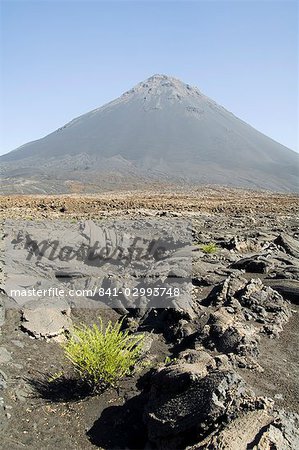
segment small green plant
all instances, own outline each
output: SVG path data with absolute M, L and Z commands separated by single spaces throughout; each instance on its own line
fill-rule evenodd
M 177 358 L 171 358 L 170 356 L 166 356 L 164 360 L 164 364 L 167 365 L 169 365 L 175 363 L 177 360 Z
M 200 247 L 203 252 L 207 254 L 212 254 L 216 252 L 217 252 L 217 247 L 215 243 L 209 242 L 211 243 L 201 245 Z
M 91 386 L 93 390 L 100 390 L 109 386 L 114 386 L 118 380 L 131 373 L 134 366 L 137 362 L 142 351 L 144 336 L 140 335 L 135 336 L 129 333 L 129 330 L 121 331 L 122 322 L 116 322 L 113 326 L 110 320 L 105 330 L 101 318 L 99 318 L 100 326 L 95 324 L 91 327 L 84 325 L 74 327 L 72 335 L 66 343 L 62 344 L 67 358 L 69 359 L 82 380 Z

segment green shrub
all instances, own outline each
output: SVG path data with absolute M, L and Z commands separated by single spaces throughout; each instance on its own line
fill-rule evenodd
M 120 379 L 131 372 L 139 357 L 143 346 L 144 335 L 130 335 L 128 330 L 123 332 L 121 329 L 122 322 L 118 322 L 113 325 L 110 320 L 105 330 L 101 318 L 99 318 L 100 323 L 99 327 L 95 324 L 91 327 L 84 325 L 74 327 L 73 334 L 63 346 L 66 355 L 83 381 L 88 383 L 95 390 L 99 390 L 114 385 Z
M 217 247 L 215 243 L 207 243 L 209 244 L 204 244 L 200 246 L 201 249 L 204 253 L 209 254 L 215 253 L 217 251 Z

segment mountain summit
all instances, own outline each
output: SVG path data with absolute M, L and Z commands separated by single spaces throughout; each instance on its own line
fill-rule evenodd
M 299 155 L 257 131 L 193 87 L 169 76 L 156 74 L 131 89 L 115 100 L 75 119 L 42 139 L 26 144 L 0 158 L 2 176 L 7 190 L 26 192 L 67 192 L 73 182 L 88 187 L 88 191 L 136 185 L 140 183 L 156 181 L 180 184 L 212 184 L 269 189 L 277 191 L 298 191 L 297 181 L 299 162 Z

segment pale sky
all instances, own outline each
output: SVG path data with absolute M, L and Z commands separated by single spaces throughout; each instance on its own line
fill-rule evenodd
M 193 1 L 25 1 L 1 1 L 1 130 L 0 155 L 28 142 L 42 137 L 60 127 L 72 119 L 117 97 L 137 83 L 156 73 L 162 73 L 176 77 L 187 83 L 197 86 L 201 91 L 262 132 L 292 149 L 298 151 L 298 2 L 285 0 Z

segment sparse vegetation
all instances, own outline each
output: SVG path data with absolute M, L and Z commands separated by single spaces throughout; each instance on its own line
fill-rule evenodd
M 209 242 L 211 243 L 206 244 L 202 244 L 200 247 L 203 252 L 207 254 L 212 254 L 217 252 L 217 247 L 215 243 Z
M 174 364 L 177 360 L 177 358 L 171 358 L 170 356 L 166 356 L 164 360 L 164 364 L 167 365 Z
M 134 336 L 127 331 L 121 331 L 122 322 L 117 322 L 113 325 L 110 321 L 105 329 L 100 317 L 100 327 L 95 324 L 91 327 L 84 325 L 74 327 L 73 334 L 63 346 L 66 356 L 72 363 L 77 373 L 83 381 L 88 383 L 92 388 L 97 391 L 109 386 L 114 386 L 118 380 L 129 374 L 132 370 L 137 362 L 143 346 L 144 336 L 140 335 Z

